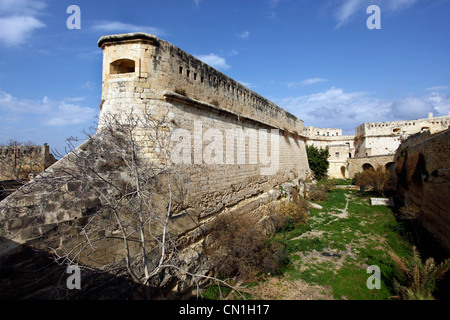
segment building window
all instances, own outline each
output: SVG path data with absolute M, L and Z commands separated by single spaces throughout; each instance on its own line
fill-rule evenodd
M 180 66 L 179 69 L 179 73 L 182 74 L 183 72 L 183 67 Z
M 135 61 L 130 59 L 121 59 L 113 61 L 110 65 L 110 74 L 117 74 L 134 73 L 135 71 Z
M 335 155 L 336 158 L 339 158 L 339 152 L 336 152 Z

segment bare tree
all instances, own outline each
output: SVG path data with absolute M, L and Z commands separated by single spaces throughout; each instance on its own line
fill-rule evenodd
M 149 288 L 161 287 L 169 283 L 174 278 L 189 277 L 197 287 L 201 281 L 217 281 L 236 290 L 228 283 L 204 274 L 200 274 L 187 270 L 180 259 L 181 245 L 178 231 L 171 227 L 171 216 L 186 210 L 184 200 L 186 193 L 171 160 L 171 135 L 177 123 L 169 118 L 167 110 L 154 115 L 149 109 L 135 110 L 119 115 L 105 115 L 99 122 L 99 127 L 96 133 L 86 133 L 88 140 L 75 149 L 76 138 L 69 139 L 69 152 L 61 161 L 36 178 L 36 184 L 47 191 L 41 193 L 39 205 L 42 215 L 49 215 L 48 208 L 52 208 L 58 224 L 64 215 L 71 215 L 67 220 L 67 229 L 73 228 L 71 222 L 76 221 L 77 234 L 66 240 L 62 239 L 57 246 L 50 247 L 58 264 L 76 264 L 100 267 L 106 271 L 123 268 L 135 282 Z M 72 208 L 67 208 L 67 200 L 62 203 L 61 198 L 73 201 Z

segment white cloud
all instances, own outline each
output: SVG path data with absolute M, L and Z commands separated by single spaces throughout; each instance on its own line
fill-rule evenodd
M 338 28 L 347 23 L 352 16 L 360 9 L 363 4 L 363 0 L 345 0 L 341 6 L 340 6 L 335 14 L 338 23 L 335 28 Z
M 253 89 L 257 87 L 257 86 L 251 83 L 243 81 L 237 80 L 235 80 L 244 86 L 248 88 L 253 88 Z
M 433 105 L 429 102 L 425 101 L 422 99 L 417 97 L 409 96 L 410 97 L 405 97 L 394 100 L 391 106 L 392 111 L 394 116 L 398 118 L 405 119 L 405 120 L 412 119 L 425 118 L 428 114 L 428 113 L 433 111 Z
M 151 26 L 145 26 L 125 23 L 118 21 L 99 21 L 94 24 L 93 28 L 95 31 L 108 32 L 121 32 L 125 33 L 136 32 L 142 32 L 156 35 L 160 36 L 165 34 L 165 31 L 159 28 Z
M 298 117 L 303 120 L 305 126 L 311 126 L 337 128 L 341 128 L 349 134 L 353 133 L 356 126 L 366 122 L 370 122 L 404 120 L 410 120 L 422 118 L 427 118 L 429 112 L 433 112 L 435 116 L 448 115 L 450 108 L 450 96 L 449 92 L 439 93 L 434 92 L 428 95 L 417 97 L 412 96 L 404 97 L 393 100 L 381 99 L 373 96 L 367 92 L 358 91 L 354 92 L 345 92 L 343 89 L 332 87 L 325 91 L 308 95 L 278 99 L 274 99 L 273 101 Z
M 17 15 L 34 16 L 39 14 L 48 6 L 44 1 L 28 0 L 0 0 L 0 13 L 10 15 Z
M 0 39 L 5 45 L 10 46 L 14 46 L 22 44 L 26 42 L 31 36 L 31 34 L 34 30 L 45 27 L 45 24 L 35 18 L 31 16 L 9 16 L 11 17 L 0 18 Z
M 319 78 L 309 78 L 311 79 L 307 79 L 300 82 L 291 82 L 287 84 L 288 89 L 289 88 L 298 87 L 298 86 L 302 87 L 310 85 L 316 84 L 327 81 L 327 79 Z
M 35 30 L 47 26 L 35 16 L 37 16 L 43 13 L 43 11 L 47 6 L 46 2 L 33 0 L 0 0 L 0 42 L 7 46 L 17 46 L 26 43 L 30 38 Z
M 428 88 L 424 89 L 427 91 L 441 91 L 450 90 L 450 87 L 448 86 L 436 86 Z
M 63 101 L 58 103 L 51 117 L 46 121 L 42 124 L 49 126 L 59 126 L 76 125 L 88 122 L 88 121 L 93 119 L 96 113 L 94 109 L 90 108 L 82 107 L 78 105 L 73 104 L 69 104 Z
M 248 31 L 244 31 L 244 32 L 236 34 L 237 36 L 238 37 L 242 39 L 248 39 L 249 35 L 250 37 L 250 32 Z
M 15 97 L 10 94 L 6 92 L 0 91 L 0 109 L 2 116 L 8 114 L 42 114 L 48 112 L 49 110 L 47 103 L 49 98 L 45 97 L 39 101 L 30 100 L 30 99 L 19 98 Z
M 71 99 L 63 99 L 66 101 L 56 101 L 45 96 L 40 100 L 34 100 L 16 97 L 6 92 L 0 91 L 0 110 L 2 117 L 0 121 L 0 125 L 7 125 L 2 120 L 8 118 L 17 120 L 21 124 L 29 122 L 36 126 L 57 126 L 74 125 L 88 122 L 94 119 L 97 113 L 97 109 L 66 103 Z M 72 101 L 80 101 L 80 99 L 72 99 Z
M 343 89 L 333 87 L 323 92 L 307 95 L 274 100 L 274 102 L 297 116 L 304 121 L 304 126 L 312 126 L 336 128 L 341 128 L 351 133 L 355 127 L 362 123 L 370 121 L 382 121 L 389 118 L 390 106 L 391 102 L 372 97 L 366 92 L 345 92 Z
M 446 92 L 448 93 L 443 92 L 443 93 L 434 92 L 421 98 L 425 101 L 433 105 L 433 110 L 435 113 L 435 115 L 448 115 L 450 110 L 450 93 Z M 450 88 L 447 90 L 450 91 Z
M 212 53 L 205 55 L 196 55 L 196 57 L 204 62 L 209 65 L 215 68 L 225 70 L 229 69 L 230 67 L 226 62 L 225 58 L 224 58 Z

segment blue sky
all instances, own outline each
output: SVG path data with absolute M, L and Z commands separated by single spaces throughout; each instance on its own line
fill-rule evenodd
M 450 107 L 450 0 L 444 0 L 163 0 L 108 0 L 72 1 L 60 0 L 0 0 L 0 143 L 7 143 L 11 139 L 49 144 L 51 148 L 63 153 L 67 137 L 81 135 L 82 130 L 96 124 L 101 96 L 101 74 L 102 52 L 96 45 L 101 35 L 140 31 L 154 34 L 194 55 L 304 120 L 304 125 L 323 127 L 342 128 L 346 134 L 352 134 L 356 126 L 364 122 L 425 118 L 430 111 L 437 115 L 447 115 Z M 74 4 L 81 8 L 81 29 L 69 30 L 65 24 L 70 15 L 66 13 L 67 7 Z M 366 12 L 368 5 L 379 5 L 381 16 L 381 29 L 368 30 L 366 22 L 371 15 Z

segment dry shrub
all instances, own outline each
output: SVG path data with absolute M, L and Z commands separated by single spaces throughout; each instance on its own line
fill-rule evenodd
M 217 106 L 215 107 L 220 107 L 220 104 L 218 100 L 213 100 L 209 103 L 212 105 Z
M 279 214 L 287 219 L 289 224 L 290 220 L 291 221 L 296 224 L 304 223 L 308 220 L 309 206 L 309 202 L 304 199 L 298 198 L 296 202 L 288 202 L 286 201 L 281 203 L 279 209 Z
M 338 180 L 333 178 L 334 179 L 327 179 L 320 181 L 320 187 L 326 192 L 328 192 L 334 189 L 337 184 L 338 186 L 339 182 Z
M 187 96 L 186 90 L 182 88 L 175 88 L 174 92 L 181 95 L 186 96 Z
M 384 167 L 379 166 L 376 170 L 370 169 L 365 170 L 359 174 L 356 183 L 357 186 L 365 188 L 371 189 L 382 194 L 386 184 L 389 179 L 389 174 Z
M 215 248 L 212 257 L 214 261 L 214 266 L 217 271 L 219 277 L 236 277 L 240 280 L 250 280 L 258 275 L 258 273 L 277 273 L 285 258 L 285 249 L 282 244 L 274 242 L 270 242 L 266 234 L 261 225 L 243 217 L 229 217 L 219 217 L 216 219 L 211 238 Z
M 314 202 L 318 202 L 325 201 L 328 199 L 327 192 L 324 187 L 318 186 L 312 187 L 308 194 L 308 199 Z

